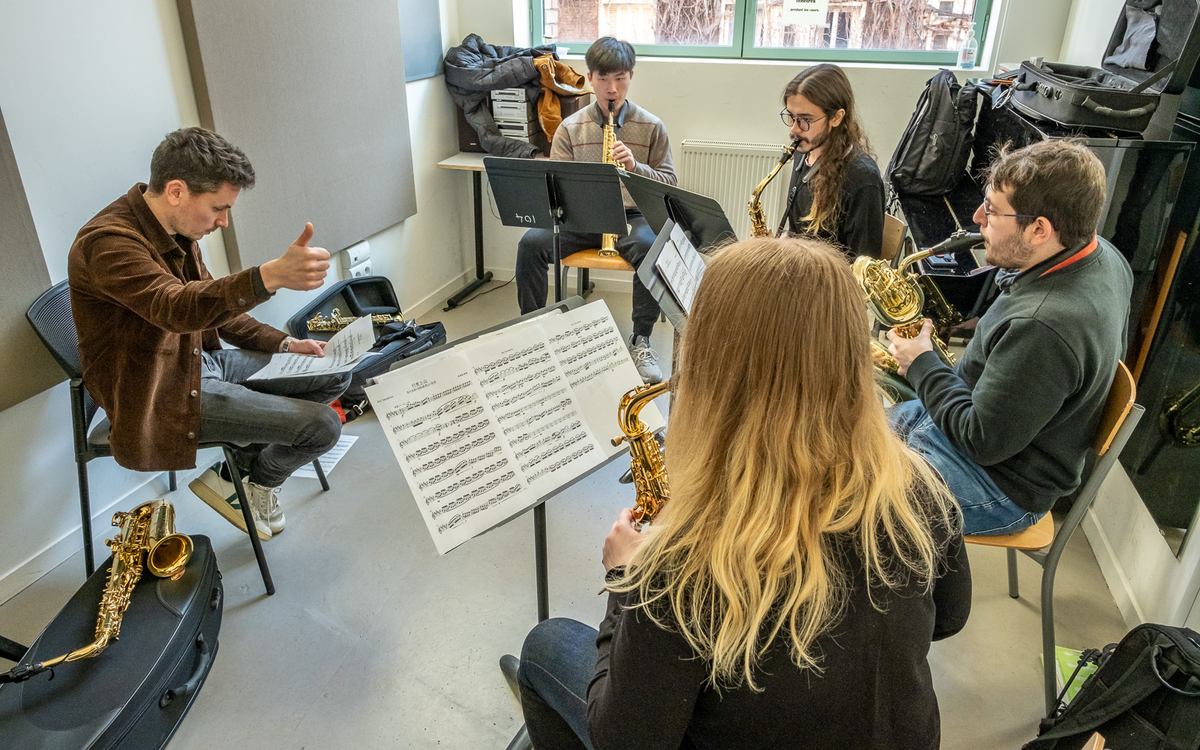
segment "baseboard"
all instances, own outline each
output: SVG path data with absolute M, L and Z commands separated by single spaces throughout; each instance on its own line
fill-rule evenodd
M 43 576 L 82 550 L 81 524 L 76 524 L 67 532 L 32 557 L 0 577 L 0 604 L 7 601 Z M 94 509 L 92 518 L 93 540 L 97 561 L 104 557 L 100 550 L 105 550 L 104 540 L 113 536 L 113 528 L 109 523 L 113 513 L 119 508 L 129 508 L 162 497 L 168 490 L 168 474 L 164 473 L 149 475 L 146 481 L 99 510 Z M 177 472 L 178 486 L 183 486 L 202 470 L 197 469 L 188 473 Z M 83 573 L 82 560 L 79 573 Z
M 1116 604 L 1128 628 L 1132 629 L 1146 620 L 1122 563 L 1116 554 L 1113 546 L 1102 526 L 1098 523 L 1094 510 L 1090 508 L 1085 515 L 1082 524 L 1083 530 Z
M 470 280 L 474 278 L 474 270 L 462 272 L 459 276 L 453 278 L 440 287 L 416 302 L 411 304 L 404 308 L 403 313 L 407 318 L 417 318 L 434 311 L 439 311 L 445 306 L 445 302 L 448 298 L 468 284 Z

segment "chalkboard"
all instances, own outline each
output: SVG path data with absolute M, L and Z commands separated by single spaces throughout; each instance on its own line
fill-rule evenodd
M 443 56 L 438 0 L 399 0 L 405 78 L 407 82 L 433 77 L 440 74 Z

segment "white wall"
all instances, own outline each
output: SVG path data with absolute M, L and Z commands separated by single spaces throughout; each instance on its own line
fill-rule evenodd
M 1060 60 L 1067 63 L 1099 67 L 1116 22 L 1124 4 L 1124 0 L 1075 0 L 1072 4 Z
M 45 0 L 0 3 L 0 101 L 51 279 L 65 279 L 67 251 L 80 225 L 138 181 L 147 180 L 150 154 L 166 132 L 199 123 L 175 0 Z M 0 493 L 0 602 L 80 549 L 78 505 L 67 387 L 63 384 L 0 413 L 0 454 L 5 457 L 5 477 Z M 422 314 L 460 286 L 470 262 L 462 236 L 470 205 L 460 174 L 435 169 L 436 162 L 456 152 L 452 107 L 441 76 L 407 85 L 419 214 L 370 238 L 375 268 L 392 279 L 406 313 Z M 100 459 L 89 466 L 94 527 L 98 537 L 110 536 L 106 523 L 113 510 L 151 498 L 165 488 L 165 478 L 122 470 L 110 459 Z M 279 326 L 309 298 L 306 294 L 282 293 L 255 312 L 260 319 Z M 457 43 L 458 9 L 452 0 L 440 2 L 444 46 Z M 222 241 L 214 234 L 204 246 L 206 261 L 215 275 L 228 272 Z M 293 237 L 280 238 L 280 252 Z

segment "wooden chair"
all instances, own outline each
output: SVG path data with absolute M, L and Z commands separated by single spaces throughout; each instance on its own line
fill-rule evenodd
M 1105 746 L 1105 741 L 1103 736 L 1098 733 L 1094 733 L 1081 750 L 1104 750 Z
M 1144 412 L 1144 408 L 1135 403 L 1136 387 L 1131 373 L 1123 362 L 1118 362 L 1118 367 L 1106 402 L 1092 447 L 1096 454 L 1096 460 L 1090 472 L 1086 472 L 1077 498 L 1056 534 L 1051 513 L 1047 513 L 1033 526 L 1015 534 L 998 536 L 966 536 L 966 543 L 1007 549 L 1009 595 L 1015 599 L 1019 597 L 1016 552 L 1021 551 L 1042 566 L 1041 607 L 1045 699 L 1047 716 L 1053 715 L 1057 699 L 1053 603 L 1053 585 L 1058 564 L 1066 545 L 1097 495 L 1098 491 Z
M 907 226 L 903 221 L 889 214 L 885 214 L 882 241 L 881 258 L 894 266 L 907 232 Z
M 564 268 L 577 268 L 577 294 L 582 297 L 586 297 L 594 288 L 594 284 L 589 281 L 589 270 L 606 270 L 635 272 L 635 268 L 620 256 L 608 257 L 599 256 L 599 249 L 590 249 L 577 252 L 564 257 L 561 263 Z M 565 277 L 562 284 L 565 288 Z M 564 271 L 564 277 L 569 272 Z

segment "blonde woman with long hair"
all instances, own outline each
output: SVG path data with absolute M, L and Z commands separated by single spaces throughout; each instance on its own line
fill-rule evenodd
M 930 642 L 961 630 L 970 608 L 970 578 L 956 506 L 933 470 L 891 433 L 873 378 L 863 306 L 849 269 L 838 250 L 819 241 L 762 239 L 738 243 L 722 251 L 708 267 L 689 319 L 666 459 L 673 497 L 647 532 L 634 531 L 629 510 L 623 511 L 603 544 L 610 591 L 607 616 L 598 631 L 569 619 L 539 623 L 525 641 L 518 677 L 527 728 L 536 750 L 634 748 L 938 748 L 939 716 L 926 657 Z

